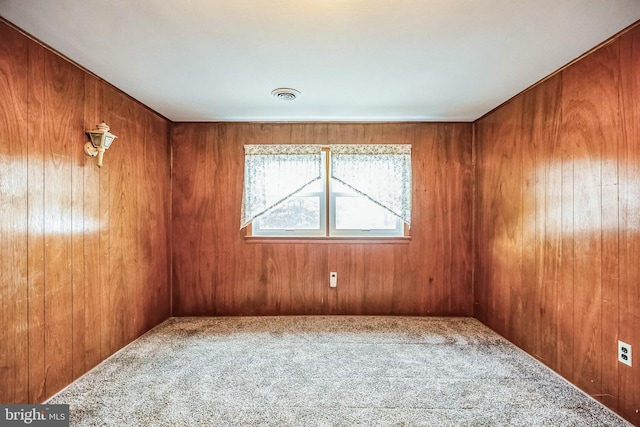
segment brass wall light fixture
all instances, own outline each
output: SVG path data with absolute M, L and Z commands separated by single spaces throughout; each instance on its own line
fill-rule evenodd
M 90 141 L 85 143 L 85 152 L 92 157 L 98 156 L 98 161 L 97 163 L 98 167 L 102 167 L 104 152 L 110 147 L 112 143 L 117 137 L 117 136 L 109 132 L 110 128 L 104 121 L 95 127 L 97 129 L 90 131 L 86 131 L 86 134 L 90 137 Z

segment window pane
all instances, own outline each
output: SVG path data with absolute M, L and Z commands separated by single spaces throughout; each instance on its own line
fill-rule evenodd
M 397 226 L 397 220 L 395 216 L 365 197 L 361 196 L 349 197 L 335 196 L 335 207 L 336 229 L 355 229 L 360 230 L 365 229 L 388 230 L 395 230 Z
M 259 218 L 259 228 L 266 230 L 312 230 L 320 228 L 320 196 L 300 196 L 294 197 L 278 206 L 260 217 Z

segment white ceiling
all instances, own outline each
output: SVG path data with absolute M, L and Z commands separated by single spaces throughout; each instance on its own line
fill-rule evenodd
M 0 0 L 0 15 L 94 73 L 173 121 L 472 121 L 636 21 L 640 19 L 640 0 L 172 0 Z M 291 86 L 303 94 L 292 103 L 271 97 L 272 89 Z

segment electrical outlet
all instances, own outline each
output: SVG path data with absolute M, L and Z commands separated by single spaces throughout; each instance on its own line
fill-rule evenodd
M 629 366 L 632 366 L 632 349 L 631 345 L 621 341 L 618 341 L 618 361 Z
M 330 287 L 334 288 L 337 287 L 337 272 L 330 272 Z

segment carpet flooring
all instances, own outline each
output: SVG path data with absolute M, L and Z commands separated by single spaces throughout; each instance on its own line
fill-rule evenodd
M 626 422 L 476 320 L 468 318 L 369 317 L 365 316 L 295 316 L 287 317 L 171 318 L 115 354 L 48 401 L 70 404 L 72 426 L 555 426 L 630 426 Z

